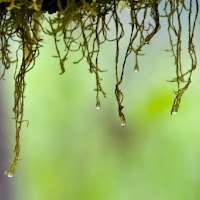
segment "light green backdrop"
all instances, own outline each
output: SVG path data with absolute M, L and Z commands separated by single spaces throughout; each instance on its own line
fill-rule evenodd
M 139 59 L 140 72 L 134 73 L 134 55 L 130 56 L 127 63 L 122 88 L 124 92 L 124 111 L 127 121 L 125 129 L 121 127 L 117 112 L 117 105 L 114 94 L 115 83 L 114 72 L 114 66 L 115 44 L 108 43 L 103 46 L 100 57 L 100 67 L 109 71 L 102 74 L 103 81 L 102 85 L 107 94 L 107 99 L 101 98 L 102 110 L 95 110 L 95 78 L 93 74 L 89 74 L 87 63 L 84 61 L 77 65 L 73 65 L 73 62 L 81 53 L 71 54 L 69 59 L 65 66 L 67 72 L 60 77 L 59 61 L 51 57 L 55 53 L 53 38 L 44 36 L 43 47 L 34 69 L 27 74 L 26 83 L 25 118 L 31 122 L 27 129 L 24 123 L 21 138 L 21 154 L 22 160 L 19 164 L 13 179 L 8 180 L 12 184 L 14 200 L 140 200 L 193 200 L 200 199 L 200 185 L 199 160 L 200 148 L 199 113 L 200 109 L 199 74 L 198 68 L 193 75 L 193 82 L 183 98 L 178 115 L 171 116 L 170 111 L 174 96 L 173 92 L 176 88 L 175 84 L 165 82 L 175 76 L 175 67 L 169 53 L 164 50 L 169 48 L 166 23 L 162 19 L 162 29 L 152 40 L 151 44 L 144 48 L 145 55 Z M 13 157 L 12 153 L 14 142 L 14 122 L 11 118 L 13 82 L 8 78 L 7 83 L 3 86 L 10 91 L 5 94 L 6 104 L 8 110 L 7 117 L 8 134 L 7 139 L 9 152 L 8 159 Z M 120 44 L 120 62 L 122 63 L 128 40 L 128 25 L 126 29 L 127 36 Z M 125 25 L 129 17 L 125 10 L 121 16 Z M 187 57 L 183 63 L 189 64 Z

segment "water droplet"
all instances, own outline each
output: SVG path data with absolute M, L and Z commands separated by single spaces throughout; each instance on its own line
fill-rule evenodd
M 178 113 L 178 109 L 174 108 L 172 108 L 171 113 L 173 115 L 174 115 Z
M 6 175 L 10 178 L 11 178 L 15 175 L 13 173 L 6 171 L 5 174 Z
M 174 110 L 173 109 L 171 113 L 173 114 L 173 115 L 178 113 L 178 112 Z
M 72 42 L 72 45 L 76 45 L 77 43 L 76 42 Z
M 97 110 L 100 110 L 101 109 L 101 105 L 100 102 L 97 102 L 96 107 Z
M 121 125 L 123 128 L 126 124 L 126 121 L 124 117 L 121 117 Z
M 134 68 L 135 73 L 136 72 L 139 72 L 139 66 L 136 64 Z
M 121 122 L 121 126 L 124 127 L 125 126 L 125 122 Z

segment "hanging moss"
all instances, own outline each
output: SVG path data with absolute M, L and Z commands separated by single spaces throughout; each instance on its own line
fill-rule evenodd
M 10 168 L 5 174 L 12 177 L 19 160 L 20 148 L 20 134 L 22 123 L 25 121 L 23 117 L 24 111 L 24 95 L 26 84 L 25 80 L 26 74 L 35 66 L 36 58 L 38 57 L 42 39 L 39 35 L 39 30 L 53 37 L 61 71 L 62 75 L 65 71 L 65 64 L 68 58 L 69 52 L 82 51 L 82 57 L 75 61 L 74 64 L 80 63 L 84 58 L 88 64 L 90 73 L 94 74 L 96 81 L 96 108 L 100 110 L 101 106 L 100 99 L 107 96 L 101 84 L 103 71 L 99 63 L 99 56 L 103 42 L 113 42 L 116 44 L 115 63 L 115 75 L 116 81 L 115 90 L 115 94 L 118 106 L 118 114 L 121 121 L 121 126 L 124 127 L 126 123 L 126 119 L 122 109 L 124 109 L 123 102 L 124 96 L 120 87 L 123 82 L 127 59 L 131 55 L 135 60 L 134 72 L 138 72 L 140 68 L 140 56 L 143 56 L 142 50 L 145 45 L 149 45 L 153 37 L 157 34 L 160 29 L 160 18 L 163 17 L 167 19 L 168 25 L 169 40 L 171 47 L 170 51 L 173 57 L 176 69 L 176 78 L 172 79 L 171 82 L 176 82 L 178 87 L 172 107 L 171 114 L 177 113 L 184 93 L 190 85 L 192 74 L 197 65 L 197 60 L 194 42 L 195 29 L 199 10 L 198 0 L 191 0 L 187 6 L 184 0 L 167 1 L 155 0 L 126 0 L 122 1 L 114 0 L 46 0 L 0 0 L 0 39 L 1 43 L 0 48 L 0 58 L 3 65 L 3 73 L 0 75 L 2 80 L 5 74 L 11 67 L 15 66 L 14 81 L 15 79 L 14 102 L 13 110 L 16 129 L 16 134 L 15 157 Z M 130 27 L 131 33 L 122 66 L 119 65 L 120 45 L 120 40 L 124 37 L 125 33 L 124 27 L 119 16 L 119 11 L 125 8 L 129 9 L 131 22 Z M 188 55 L 190 56 L 191 66 L 187 71 L 183 70 L 182 63 L 182 23 L 181 18 L 184 11 L 188 16 Z M 12 58 L 12 50 L 10 44 L 11 41 L 18 44 L 18 48 L 16 52 L 16 58 Z M 109 24 L 114 22 L 115 34 L 114 38 L 109 38 L 108 33 L 110 30 Z M 59 43 L 63 43 L 65 48 L 64 54 L 59 48 Z M 49 25 L 49 30 L 43 27 L 42 21 L 46 21 Z M 81 34 L 74 38 L 74 34 L 79 29 L 81 29 Z M 76 43 L 76 48 L 73 47 Z M 54 15 L 50 14 L 57 13 Z

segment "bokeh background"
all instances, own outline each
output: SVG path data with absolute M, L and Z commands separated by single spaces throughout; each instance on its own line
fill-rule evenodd
M 192 77 L 192 83 L 182 100 L 178 115 L 171 116 L 170 112 L 177 84 L 166 82 L 175 76 L 175 68 L 170 53 L 164 51 L 169 48 L 166 20 L 162 18 L 161 23 L 162 28 L 152 40 L 150 45 L 145 46 L 143 51 L 146 55 L 139 58 L 140 71 L 135 74 L 134 69 L 135 62 L 134 55 L 130 56 L 127 63 L 123 83 L 121 87 L 124 92 L 124 111 L 127 121 L 126 127 L 122 128 L 118 117 L 116 100 L 114 95 L 115 81 L 114 63 L 115 49 L 115 44 L 105 43 L 102 47 L 100 57 L 100 68 L 109 70 L 101 75 L 103 79 L 102 85 L 107 94 L 107 99 L 101 98 L 102 110 L 96 110 L 95 91 L 95 76 L 88 71 L 89 65 L 84 61 L 77 65 L 72 64 L 80 56 L 80 52 L 71 54 L 65 66 L 66 71 L 65 75 L 60 75 L 59 61 L 51 56 L 56 53 L 52 37 L 44 36 L 43 47 L 34 69 L 28 73 L 26 79 L 27 85 L 25 95 L 25 113 L 24 118 L 30 121 L 29 127 L 24 123 L 21 135 L 21 156 L 22 160 L 19 164 L 13 178 L 9 178 L 3 175 L 9 166 L 9 159 L 12 160 L 15 134 L 14 120 L 12 120 L 13 92 L 14 84 L 11 71 L 7 73 L 5 81 L 1 81 L 0 91 L 1 141 L 0 151 L 1 155 L 0 178 L 0 200 L 139 200 L 200 200 L 200 131 L 199 122 L 200 103 L 199 79 L 200 71 L 198 67 Z M 127 36 L 120 42 L 120 63 L 122 63 L 128 42 L 129 31 L 128 27 L 129 17 L 128 11 L 124 10 L 121 14 L 121 18 L 125 26 Z M 183 63 L 190 66 L 190 61 L 186 54 L 188 49 L 184 49 Z M 197 55 L 200 61 L 199 46 L 200 41 L 197 37 L 195 42 L 197 50 Z M 114 26 L 112 26 L 110 35 L 114 33 Z

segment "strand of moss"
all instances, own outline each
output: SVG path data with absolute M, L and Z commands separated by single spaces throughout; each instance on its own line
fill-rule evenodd
M 15 150 L 14 148 L 15 157 L 12 163 L 10 168 L 4 173 L 10 177 L 12 176 L 16 168 L 17 164 L 19 160 L 20 150 L 20 132 L 22 127 L 22 123 L 27 120 L 23 120 L 24 110 L 24 100 L 25 96 L 24 96 L 26 84 L 25 79 L 26 74 L 34 67 L 36 58 L 38 57 L 39 53 L 40 42 L 38 38 L 34 29 L 33 28 L 36 21 L 35 20 L 33 12 L 24 8 L 19 10 L 15 10 L 15 9 L 11 11 L 11 18 L 16 20 L 13 20 L 12 25 L 15 31 L 14 32 L 18 37 L 19 46 L 16 55 L 17 58 L 16 63 L 16 67 L 14 77 L 15 82 L 14 99 L 14 106 L 13 108 L 15 124 L 16 132 L 16 138 L 15 136 L 16 141 Z M 18 56 L 20 51 L 22 51 L 22 60 L 20 61 Z M 18 66 L 20 66 L 19 68 L 18 70 Z

